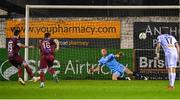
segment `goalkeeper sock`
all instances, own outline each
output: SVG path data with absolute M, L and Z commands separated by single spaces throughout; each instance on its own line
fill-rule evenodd
M 43 82 L 45 81 L 45 75 L 43 71 L 41 71 L 40 74 L 40 81 Z
M 29 65 L 26 65 L 24 66 L 28 74 L 32 79 L 34 75 L 33 76 L 32 70 L 27 66 Z
M 136 79 L 142 79 L 143 77 L 140 73 L 134 72 L 133 73 L 133 77 L 134 75 Z
M 21 78 L 22 78 L 22 68 L 20 67 L 18 67 L 18 77 Z

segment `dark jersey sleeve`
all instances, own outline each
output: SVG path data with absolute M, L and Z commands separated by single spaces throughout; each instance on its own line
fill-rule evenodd
M 57 46 L 53 39 L 51 39 L 50 42 L 51 45 L 54 50 L 58 47 Z
M 51 39 L 50 42 L 51 45 L 52 55 L 54 55 L 55 50 L 57 47 L 57 46 L 53 39 Z

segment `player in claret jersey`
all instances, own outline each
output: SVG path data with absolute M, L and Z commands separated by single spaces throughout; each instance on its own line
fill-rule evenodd
M 51 66 L 53 66 L 54 58 L 55 60 L 54 53 L 57 46 L 53 39 L 50 38 L 51 34 L 49 33 L 45 33 L 44 35 L 44 39 L 40 41 L 40 48 L 39 46 L 41 54 L 40 61 L 40 80 L 41 82 L 40 87 L 42 88 L 44 87 L 45 75 L 46 71 L 48 70 L 49 73 L 53 75 L 53 77 L 56 81 L 57 82 L 59 81 L 58 77 L 56 73 L 56 70 Z
M 19 35 L 20 31 L 16 29 L 14 32 L 14 34 L 13 38 L 11 38 L 8 42 L 8 59 L 11 64 L 17 68 L 18 68 L 18 78 L 19 76 L 18 81 L 23 85 L 25 85 L 25 83 L 22 78 L 22 74 L 23 70 L 21 66 L 23 63 L 23 65 L 26 70 L 28 74 L 32 79 L 33 81 L 37 81 L 37 78 L 35 77 L 34 76 L 31 69 L 28 67 L 28 65 L 24 59 L 24 58 L 19 55 L 19 52 L 20 48 L 35 48 L 32 46 L 25 46 L 25 45 L 20 43 L 19 40 L 20 36 Z
M 176 77 L 176 72 L 177 62 L 180 54 L 179 45 L 176 39 L 175 38 L 175 37 L 168 33 L 169 29 L 168 31 L 169 28 L 167 27 L 163 27 L 162 32 L 157 38 L 158 42 L 156 48 L 156 53 L 157 57 L 155 58 L 159 59 L 160 55 L 159 53 L 160 49 L 160 47 L 161 45 L 163 49 L 165 54 L 165 63 L 166 67 L 168 70 L 169 84 L 168 88 L 170 89 L 174 89 L 174 85 Z

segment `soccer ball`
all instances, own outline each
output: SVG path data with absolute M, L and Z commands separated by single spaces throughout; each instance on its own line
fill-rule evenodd
M 139 34 L 139 39 L 146 39 L 147 38 L 146 33 L 143 32 Z

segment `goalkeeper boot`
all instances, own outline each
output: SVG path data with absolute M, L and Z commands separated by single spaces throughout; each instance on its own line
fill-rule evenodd
M 18 82 L 22 85 L 25 85 L 25 83 L 22 78 L 18 78 Z
M 40 88 L 44 88 L 45 85 L 44 82 L 41 82 L 40 84 Z

